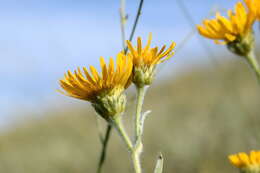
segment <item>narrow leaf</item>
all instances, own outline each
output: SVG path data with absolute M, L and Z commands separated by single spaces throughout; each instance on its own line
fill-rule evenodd
M 141 130 L 141 134 L 143 134 L 144 124 L 145 119 L 147 118 L 148 114 L 152 113 L 151 112 L 149 109 L 148 111 L 144 112 L 141 117 L 140 124 L 141 129 L 140 127 Z
M 162 173 L 163 171 L 163 157 L 161 153 L 160 153 L 157 159 L 156 167 L 155 168 L 154 173 Z

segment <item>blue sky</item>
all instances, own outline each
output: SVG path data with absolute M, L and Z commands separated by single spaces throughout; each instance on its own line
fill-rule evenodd
M 29 110 L 38 110 L 39 105 L 46 108 L 57 100 L 61 100 L 72 104 L 76 102 L 58 94 L 54 91 L 59 87 L 57 82 L 63 75 L 66 70 L 75 68 L 81 66 L 98 65 L 98 60 L 100 56 L 108 57 L 113 56 L 121 49 L 121 39 L 119 17 L 119 12 L 120 0 L 111 1 L 65 0 L 0 0 L 1 4 L 0 9 L 0 50 L 1 56 L 0 71 L 0 76 L 2 79 L 2 85 L 0 85 L 0 124 L 4 124 L 15 117 L 11 116 L 20 109 Z M 154 43 L 159 45 L 168 44 L 172 41 L 179 43 L 193 30 L 176 3 L 176 0 L 145 0 L 142 15 L 136 32 L 136 36 L 141 36 L 146 39 L 149 32 L 153 33 Z M 172 73 L 197 66 L 209 63 L 207 54 L 198 40 L 199 36 L 196 34 L 189 41 L 181 51 L 164 66 L 161 71 L 168 71 L 171 69 Z M 219 8 L 224 9 L 232 8 L 236 1 L 232 0 L 183 0 L 196 23 L 200 23 L 202 19 L 206 18 L 212 10 Z M 126 31 L 128 36 L 130 31 L 139 1 L 135 0 L 128 0 L 126 3 L 126 12 L 129 16 Z M 226 51 L 225 48 L 212 44 L 208 44 L 213 51 L 221 50 Z M 192 54 L 201 55 L 199 60 Z M 205 40 L 207 44 L 211 42 Z

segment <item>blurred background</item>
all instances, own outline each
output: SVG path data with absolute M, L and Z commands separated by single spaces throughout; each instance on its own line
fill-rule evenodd
M 72 70 L 78 67 L 93 65 L 97 67 L 99 63 L 99 57 L 103 56 L 107 59 L 122 49 L 119 10 L 121 1 L 53 0 L 0 0 L 1 4 L 0 9 L 0 74 L 2 81 L 0 87 L 0 172 L 7 173 L 72 173 L 95 172 L 101 146 L 98 135 L 97 121 L 94 110 L 90 107 L 89 103 L 66 97 L 55 91 L 59 88 L 58 81 L 68 69 Z M 152 113 L 146 122 L 144 138 L 145 149 L 143 159 L 143 164 L 146 172 L 152 172 L 159 152 L 163 153 L 165 160 L 165 172 L 169 173 L 176 172 L 237 172 L 227 161 L 227 155 L 238 152 L 259 149 L 260 129 L 259 105 L 260 101 L 260 88 L 253 73 L 242 59 L 228 52 L 225 46 L 215 45 L 213 41 L 207 40 L 197 34 L 195 24 L 200 24 L 203 19 L 211 17 L 217 10 L 225 14 L 227 9 L 232 9 L 237 0 L 199 0 L 195 1 L 183 0 L 144 1 L 142 12 L 137 28 L 134 39 L 139 36 L 146 40 L 150 31 L 153 35 L 153 45 L 169 44 L 174 40 L 177 44 L 177 54 L 167 62 L 159 67 L 156 79 L 147 94 L 145 105 L 145 109 L 151 109 Z M 133 172 L 131 162 L 118 136 L 113 134 L 109 147 L 108 156 L 103 172 Z M 135 0 L 127 0 L 126 5 L 126 13 L 128 17 L 126 28 L 126 35 L 128 39 L 134 21 L 139 2 Z M 134 89 L 133 85 L 128 93 L 129 100 L 125 121 L 131 123 L 134 105 Z M 255 26 L 257 38 L 259 34 L 258 22 Z M 105 129 L 105 123 L 101 120 L 101 129 Z M 128 131 L 132 130 L 129 123 Z

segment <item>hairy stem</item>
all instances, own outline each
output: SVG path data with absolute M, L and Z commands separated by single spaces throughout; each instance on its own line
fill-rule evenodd
M 140 139 L 142 134 L 141 135 L 142 131 L 141 122 L 142 111 L 142 107 L 144 100 L 146 89 L 145 87 L 137 87 L 137 95 L 136 110 L 135 115 L 136 113 L 135 120 L 135 141 L 137 144 Z
M 140 154 L 136 152 L 132 152 L 132 159 L 135 171 L 135 173 L 142 173 L 142 171 L 140 159 Z
M 117 131 L 120 137 L 121 137 L 125 144 L 127 148 L 131 153 L 133 149 L 133 145 L 127 133 L 126 132 L 122 122 L 121 117 L 117 117 L 119 118 L 113 120 L 112 123 L 114 126 L 114 127 Z
M 142 140 L 143 124 L 144 124 L 142 121 L 143 117 L 142 116 L 142 108 L 146 91 L 147 88 L 145 86 L 141 87 L 137 87 L 136 85 L 137 93 L 136 111 L 135 114 L 135 140 L 134 151 L 132 155 L 132 158 L 135 163 L 136 167 L 135 169 L 140 173 L 142 172 L 140 156 L 141 156 L 143 146 L 142 144 Z
M 132 143 L 129 137 L 126 132 L 120 117 L 112 121 L 113 124 L 115 129 L 116 129 L 120 137 L 121 137 L 125 144 L 127 148 L 131 155 L 132 160 L 135 171 L 135 173 L 141 173 L 142 171 L 140 161 L 140 153 L 138 149 Z

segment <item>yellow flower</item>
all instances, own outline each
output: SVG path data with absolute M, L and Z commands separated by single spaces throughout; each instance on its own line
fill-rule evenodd
M 241 169 L 242 172 L 259 173 L 260 171 L 260 151 L 251 151 L 250 154 L 247 154 L 243 152 L 237 154 L 231 155 L 229 157 L 230 162 L 235 166 Z
M 170 46 L 166 51 L 166 45 L 164 45 L 159 51 L 158 47 L 151 48 L 150 46 L 151 42 L 152 36 L 150 33 L 149 36 L 147 44 L 144 48 L 142 46 L 142 42 L 140 37 L 137 38 L 137 48 L 134 48 L 130 41 L 127 41 L 127 44 L 130 51 L 131 52 L 127 55 L 133 59 L 133 82 L 137 85 L 142 86 L 151 84 L 155 72 L 155 68 L 157 64 L 159 64 L 172 57 L 174 54 L 173 50 L 175 46 L 175 45 L 174 41 Z
M 235 13 L 230 10 L 228 12 L 228 18 L 221 16 L 219 12 L 217 13 L 216 14 L 216 19 L 209 20 L 205 20 L 203 21 L 203 25 L 198 25 L 197 28 L 200 34 L 205 37 L 215 40 L 216 43 L 220 43 L 224 44 L 232 42 L 245 36 L 252 30 L 252 25 L 254 21 L 254 17 L 248 13 L 246 9 L 241 2 L 238 2 L 235 6 Z M 222 42 L 219 41 L 221 40 Z
M 260 1 L 258 0 L 244 0 L 250 12 L 253 15 L 259 20 L 260 20 Z
M 119 53 L 117 56 L 116 65 L 115 69 L 114 64 L 113 58 L 110 58 L 109 65 L 106 65 L 103 57 L 100 58 L 100 63 L 102 71 L 101 75 L 97 71 L 93 66 L 90 66 L 91 73 L 83 66 L 83 73 L 79 68 L 72 73 L 68 71 L 64 79 L 60 80 L 60 85 L 64 91 L 60 91 L 64 94 L 68 96 L 88 101 L 90 101 L 98 113 L 105 118 L 120 113 L 124 110 L 125 98 L 121 93 L 129 86 L 131 81 L 130 78 L 132 71 L 132 60 L 123 54 Z

